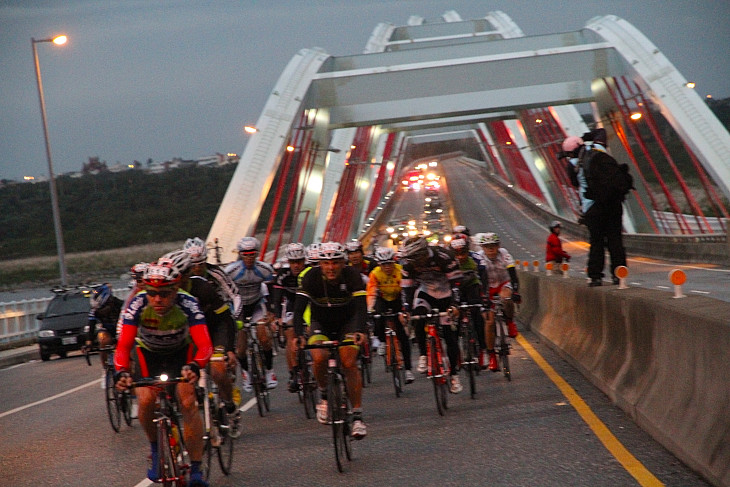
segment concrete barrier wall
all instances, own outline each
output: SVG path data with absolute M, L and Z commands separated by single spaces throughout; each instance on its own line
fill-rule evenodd
M 526 327 L 539 335 L 562 356 L 580 370 L 646 431 L 689 466 L 699 472 L 715 485 L 730 486 L 730 304 L 701 296 L 674 299 L 672 293 L 638 288 L 619 290 L 617 286 L 587 287 L 585 279 L 556 276 L 521 271 L 519 275 L 523 300 L 517 317 Z

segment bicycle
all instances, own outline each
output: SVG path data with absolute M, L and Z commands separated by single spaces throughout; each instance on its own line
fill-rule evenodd
M 476 395 L 476 382 L 475 378 L 479 373 L 481 368 L 478 361 L 479 353 L 479 345 L 475 327 L 474 313 L 482 313 L 482 306 L 479 304 L 462 304 L 458 306 L 460 311 L 459 328 L 459 339 L 460 365 L 462 369 L 466 370 L 469 379 L 470 393 L 472 400 Z
M 304 406 L 305 414 L 308 420 L 315 417 L 317 400 L 316 395 L 318 388 L 311 367 L 312 362 L 310 354 L 303 348 L 299 348 L 297 352 L 297 363 L 298 367 L 297 371 L 298 393 L 299 400 Z
M 259 415 L 263 417 L 266 412 L 270 411 L 270 399 L 266 379 L 263 350 L 257 336 L 257 330 L 259 325 L 268 326 L 265 322 L 260 322 L 252 323 L 248 317 L 243 323 L 243 327 L 247 332 L 247 358 L 251 385 L 256 398 Z
M 336 464 L 339 472 L 344 472 L 344 459 L 352 460 L 351 430 L 353 419 L 352 408 L 347 393 L 347 385 L 341 366 L 339 348 L 345 346 L 352 346 L 351 342 L 342 343 L 338 341 L 324 341 L 319 343 L 303 346 L 304 350 L 323 349 L 330 351 L 327 363 L 327 391 L 328 421 L 332 426 L 333 440 Z
M 216 449 L 219 465 L 224 475 L 229 475 L 231 471 L 231 465 L 234 447 L 234 440 L 238 435 L 230 434 L 239 428 L 234 415 L 241 412 L 228 413 L 219 395 L 219 390 L 210 373 L 210 364 L 205 369 L 201 369 L 198 392 L 199 402 L 203 409 L 204 429 L 204 446 L 203 457 L 206 463 L 205 477 L 207 481 L 211 471 L 212 458 Z M 224 362 L 227 358 L 220 354 L 214 354 L 209 362 Z
M 374 320 L 385 319 L 385 369 L 392 374 L 392 379 L 396 397 L 400 397 L 404 389 L 405 379 L 405 366 L 400 342 L 395 331 L 394 319 L 398 319 L 398 313 L 394 313 L 389 310 L 388 312 L 373 315 Z
M 86 360 L 88 366 L 91 366 L 90 354 L 95 351 L 102 352 L 109 352 L 104 367 L 105 373 L 104 380 L 105 402 L 110 423 L 114 431 L 118 433 L 121 428 L 121 418 L 123 417 L 126 424 L 130 427 L 132 423 L 133 395 L 128 391 L 120 391 L 116 389 L 114 377 L 115 372 L 114 363 L 114 357 L 115 345 L 109 345 L 101 347 L 83 347 L 82 351 Z
M 511 372 L 509 362 L 509 358 L 511 346 L 508 340 L 508 326 L 504 315 L 502 299 L 498 296 L 492 299 L 494 317 L 495 335 L 495 351 L 499 357 L 502 372 L 508 381 L 511 381 Z
M 363 345 L 359 347 L 358 354 L 358 359 L 359 367 L 361 370 L 362 386 L 365 387 L 372 382 L 372 358 L 370 346 L 370 333 L 366 334 L 367 339 Z
M 157 470 L 160 477 L 153 482 L 159 483 L 166 487 L 182 487 L 187 486 L 191 463 L 184 439 L 182 417 L 175 392 L 175 385 L 186 381 L 183 377 L 169 378 L 165 373 L 157 377 L 139 379 L 132 383 L 132 388 L 149 387 L 156 389 L 157 395 L 157 402 L 155 412 L 156 435 L 158 446 L 158 459 Z M 203 476 L 208 477 L 209 472 L 205 471 Z M 208 465 L 202 464 L 201 468 L 205 469 Z
M 432 381 L 434 388 L 434 395 L 439 415 L 444 416 L 445 412 L 448 408 L 449 380 L 448 369 L 441 339 L 440 330 L 440 326 L 450 326 L 450 322 L 451 318 L 447 312 L 439 312 L 438 309 L 434 309 L 424 316 L 427 320 L 426 326 L 427 342 L 427 378 Z

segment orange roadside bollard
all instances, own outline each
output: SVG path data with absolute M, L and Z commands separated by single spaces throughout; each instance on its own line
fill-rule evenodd
M 669 272 L 668 276 L 670 281 L 674 286 L 674 294 L 673 298 L 682 298 L 687 296 L 682 293 L 682 286 L 686 281 L 686 275 L 684 271 L 680 269 L 674 269 Z
M 567 262 L 563 262 L 560 267 L 561 272 L 562 271 L 564 279 L 569 277 L 569 269 L 570 267 L 568 263 Z
M 629 273 L 627 266 L 619 266 L 614 269 L 614 274 L 619 280 L 618 289 L 626 289 L 629 287 L 626 283 L 626 279 Z
M 552 262 L 547 262 L 545 266 L 546 271 L 546 275 L 550 276 L 552 273 L 554 265 L 555 264 L 551 261 Z
M 540 263 L 538 260 L 534 260 L 533 263 L 533 271 L 538 272 L 540 268 Z

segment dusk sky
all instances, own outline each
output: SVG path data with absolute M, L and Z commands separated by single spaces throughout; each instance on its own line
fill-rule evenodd
M 132 0 L 117 1 L 99 0 L 0 0 L 0 179 L 21 179 L 26 175 L 45 177 L 48 173 L 30 40 L 66 34 L 70 42 L 61 48 L 48 43 L 37 44 L 44 87 L 54 168 L 57 174 L 80 170 L 90 156 L 98 156 L 110 165 L 152 159 L 159 162 L 177 157 L 192 159 L 220 152 L 242 152 L 247 140 L 242 126 L 255 122 L 284 67 L 300 49 L 318 47 L 335 56 L 361 53 L 376 25 L 381 22 L 404 25 L 412 14 L 433 20 L 453 9 L 465 20 L 483 17 L 490 11 L 502 10 L 528 35 L 579 30 L 594 16 L 613 14 L 628 20 L 653 42 L 686 78 L 696 82 L 699 95 L 711 94 L 716 99 L 730 97 L 730 3 L 726 0 L 614 0 L 565 2 L 542 0 L 485 1 L 481 0 L 244 0 L 240 1 Z

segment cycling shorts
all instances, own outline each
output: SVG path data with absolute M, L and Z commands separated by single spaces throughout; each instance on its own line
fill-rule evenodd
M 171 377 L 179 377 L 182 367 L 193 361 L 195 346 L 191 343 L 178 350 L 168 353 L 155 352 L 138 346 L 135 347 L 135 351 L 133 359 L 133 370 L 132 375 L 134 380 L 149 377 L 156 377 L 164 373 Z

